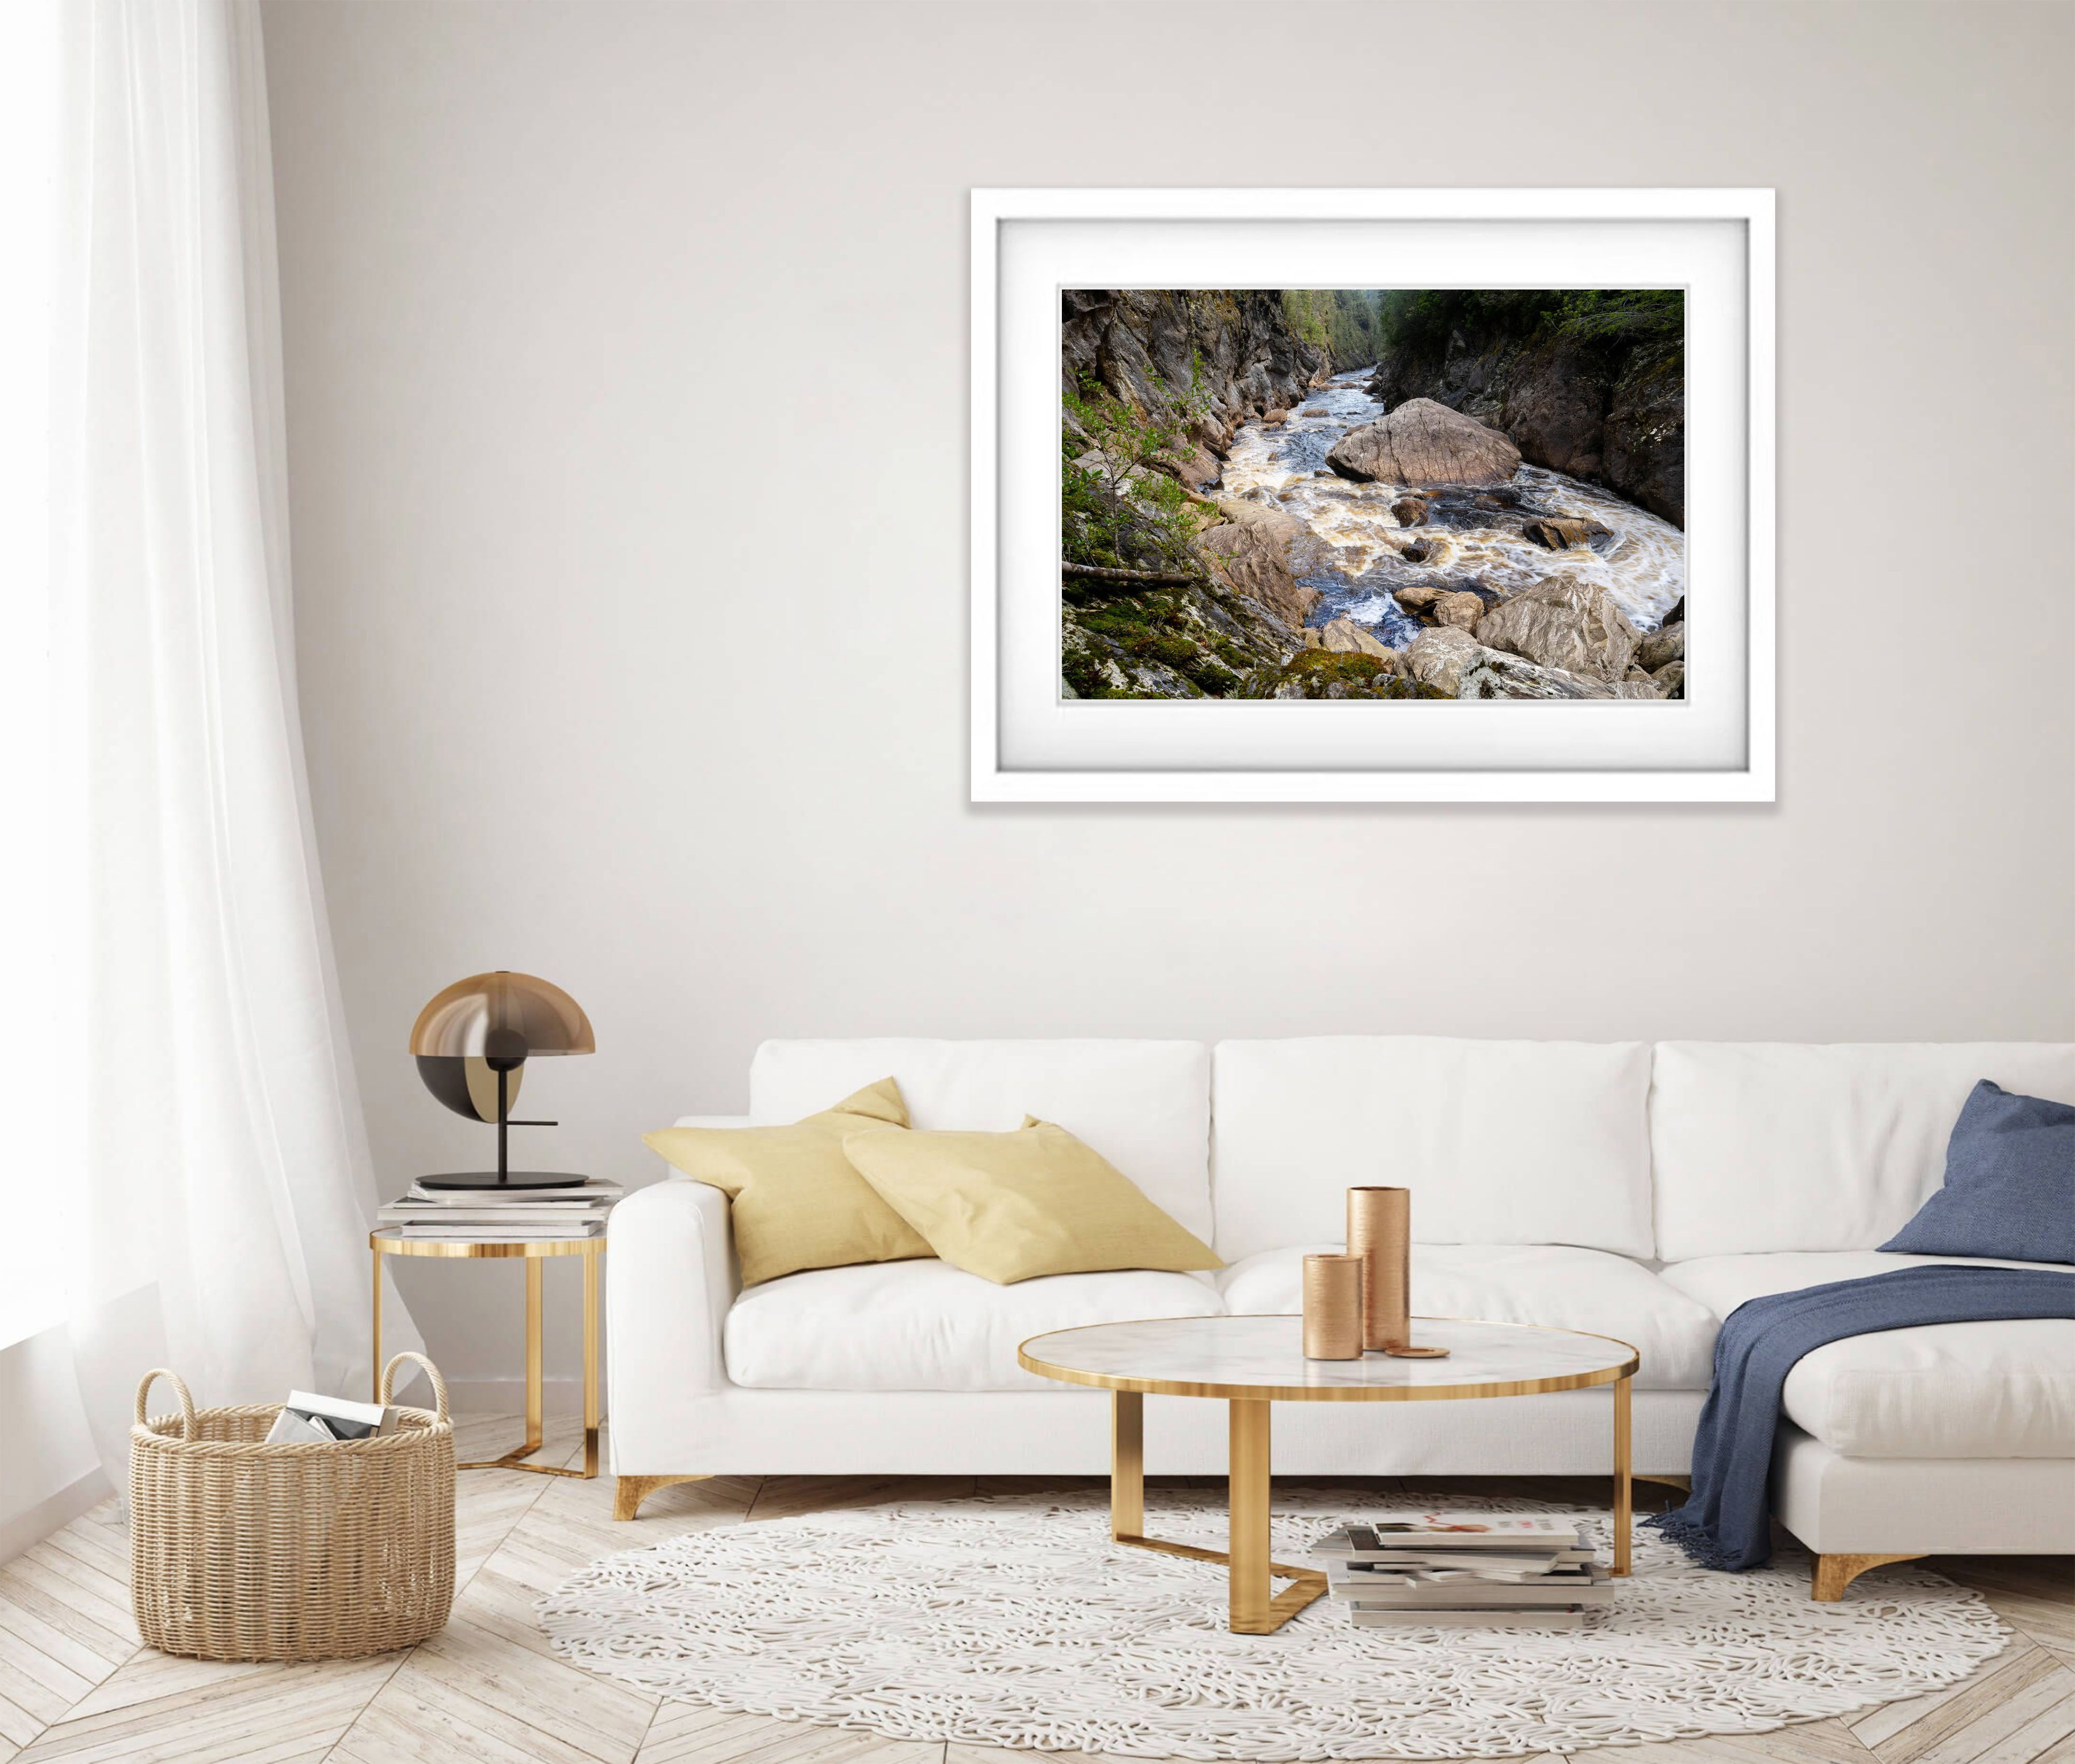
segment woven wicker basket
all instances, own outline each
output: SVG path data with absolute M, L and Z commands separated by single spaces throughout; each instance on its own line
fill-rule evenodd
M 387 1402 L 398 1364 L 413 1360 L 431 1377 L 437 1413 L 404 1408 L 398 1432 L 340 1443 L 263 1444 L 281 1405 L 196 1410 L 184 1384 L 169 1371 L 148 1373 L 138 1388 L 130 1458 L 132 1588 L 135 1617 L 143 1642 L 168 1654 L 217 1660 L 305 1660 L 367 1655 L 412 1644 L 441 1629 L 448 1617 L 454 1584 L 455 1455 L 445 1383 L 430 1361 L 400 1352 L 383 1369 L 380 1399 Z M 180 1400 L 180 1414 L 145 1419 L 146 1392 L 159 1377 L 171 1381 Z

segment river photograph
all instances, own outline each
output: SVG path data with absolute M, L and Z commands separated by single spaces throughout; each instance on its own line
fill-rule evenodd
M 1061 695 L 1067 700 L 1683 701 L 1685 698 L 1684 294 L 1679 289 L 1386 290 L 1067 289 L 1062 293 Z

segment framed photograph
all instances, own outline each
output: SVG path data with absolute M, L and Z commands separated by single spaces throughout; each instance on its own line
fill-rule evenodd
M 972 196 L 972 799 L 983 801 L 1773 801 L 1775 792 L 1773 586 L 1773 200 L 1770 190 L 976 190 Z

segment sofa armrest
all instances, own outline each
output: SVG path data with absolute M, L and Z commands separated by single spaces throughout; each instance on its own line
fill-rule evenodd
M 674 1177 L 632 1193 L 612 1208 L 608 1221 L 607 1342 L 610 1403 L 615 1427 L 639 1427 L 642 1416 L 667 1411 L 690 1396 L 716 1391 L 727 1386 L 722 1329 L 738 1288 L 726 1195 L 706 1184 Z

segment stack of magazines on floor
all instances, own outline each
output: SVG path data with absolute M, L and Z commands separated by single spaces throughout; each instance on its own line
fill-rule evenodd
M 1476 1522 L 1452 1521 L 1431 1514 L 1341 1528 L 1318 1540 L 1311 1553 L 1325 1564 L 1332 1598 L 1346 1603 L 1356 1626 L 1384 1628 L 1579 1627 L 1591 1609 L 1612 1603 L 1612 1580 L 1581 1530 L 1551 1515 L 1494 1516 Z
M 602 1233 L 610 1207 L 624 1193 L 622 1185 L 607 1179 L 576 1180 L 562 1186 L 507 1189 L 434 1189 L 415 1182 L 405 1196 L 382 1207 L 378 1219 L 381 1227 L 398 1228 L 405 1238 L 456 1240 L 530 1241 L 580 1239 Z

